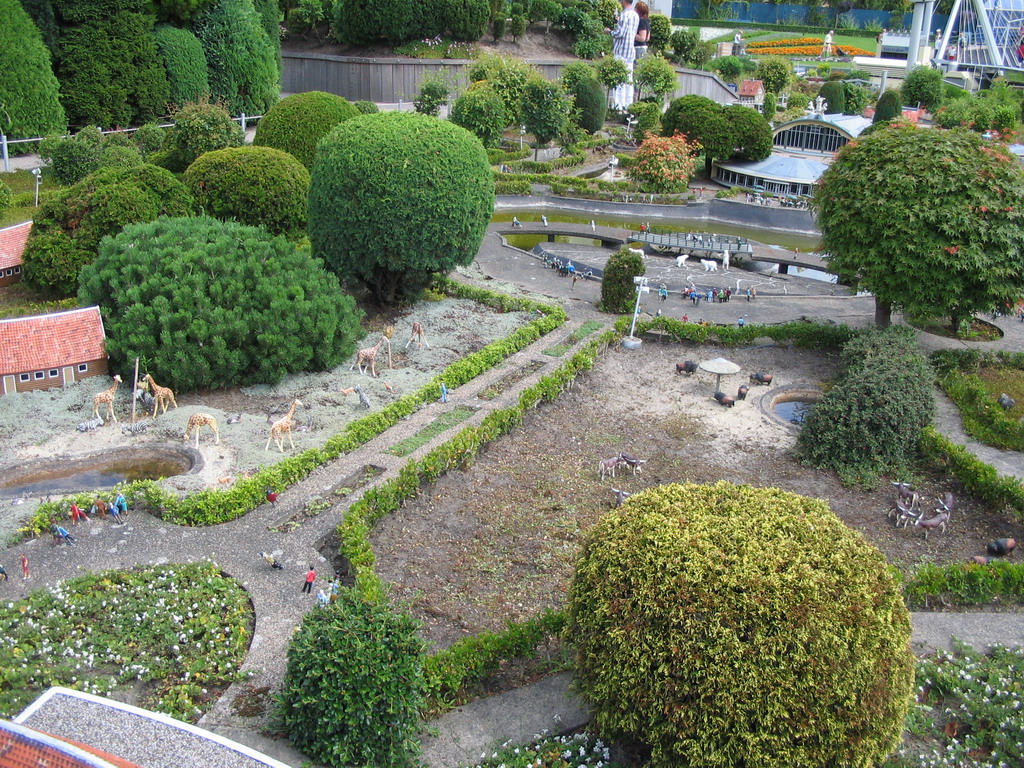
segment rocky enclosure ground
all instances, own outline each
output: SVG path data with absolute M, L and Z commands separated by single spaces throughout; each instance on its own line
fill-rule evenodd
M 898 530 L 887 516 L 894 493 L 887 483 L 872 492 L 843 487 L 833 475 L 804 467 L 794 460 L 795 432 L 762 412 L 759 401 L 786 384 L 822 384 L 835 374 L 834 356 L 770 346 L 731 350 L 648 343 L 638 352 L 610 349 L 595 368 L 557 401 L 531 412 L 521 430 L 490 445 L 470 468 L 447 475 L 397 512 L 379 522 L 372 536 L 380 575 L 395 585 L 394 596 L 410 603 L 431 643 L 444 647 L 463 637 L 503 627 L 507 621 L 528 618 L 547 606 L 562 606 L 573 564 L 585 533 L 613 503 L 612 487 L 632 492 L 663 483 L 729 481 L 774 487 L 827 500 L 835 512 L 882 550 L 891 562 L 904 569 L 926 562 L 958 562 L 982 552 L 993 537 L 1024 534 L 1022 526 L 968 498 L 945 478 L 915 478 L 929 505 L 946 489 L 958 494 L 958 508 L 947 533 L 931 534 L 926 542 L 922 529 Z M 747 400 L 728 410 L 711 399 L 713 376 L 676 376 L 673 365 L 683 358 L 708 359 L 721 355 L 741 365 L 743 373 L 723 379 L 723 390 L 731 392 L 755 369 L 774 373 L 773 388 L 753 387 Z M 641 474 L 598 480 L 597 462 L 622 450 L 649 459 Z
M 0 479 L 5 468 L 38 458 L 62 458 L 122 446 L 142 447 L 156 443 L 181 443 L 188 419 L 194 412 L 207 412 L 218 420 L 221 438 L 218 445 L 206 429 L 199 442 L 205 465 L 200 472 L 168 479 L 167 486 L 183 492 L 229 485 L 237 475 L 280 460 L 282 455 L 272 443 L 269 451 L 264 449 L 269 434 L 268 415 L 280 417 L 295 398 L 304 403 L 295 413 L 294 451 L 285 439 L 286 456 L 321 444 L 366 412 L 355 395 L 341 391 L 361 384 L 376 410 L 407 393 L 417 390 L 451 363 L 506 335 L 530 320 L 525 313 L 499 313 L 469 300 L 420 301 L 414 312 L 376 318 L 365 324 L 374 330 L 357 344 L 361 348 L 375 344 L 388 324 L 395 326 L 392 359 L 394 369 L 388 369 L 386 349 L 378 352 L 378 379 L 350 370 L 351 357 L 331 371 L 289 376 L 275 386 L 257 386 L 178 395 L 178 407 L 157 418 L 146 434 L 127 437 L 112 421 L 93 432 L 78 432 L 75 425 L 92 417 L 93 396 L 111 385 L 109 378 L 92 378 L 64 389 L 25 393 L 4 398 L 0 414 Z M 28 499 L 21 505 L 0 504 L 0 536 L 8 535 L 31 513 L 39 499 Z M 131 370 L 119 372 L 126 383 L 119 390 L 114 412 L 122 422 L 129 420 Z M 404 349 L 414 319 L 423 324 L 430 347 Z M 227 417 L 241 413 L 241 421 L 228 425 Z

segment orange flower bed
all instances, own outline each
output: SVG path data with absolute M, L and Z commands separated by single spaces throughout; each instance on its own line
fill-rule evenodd
M 749 45 L 746 50 L 748 54 L 753 55 L 811 56 L 817 56 L 821 54 L 823 43 L 819 43 L 815 45 L 805 45 L 781 47 L 766 47 Z M 873 52 L 853 46 L 834 46 L 837 55 L 856 56 L 875 56 Z
M 821 46 L 823 43 L 823 38 L 807 37 L 801 38 L 789 38 L 780 40 L 752 43 L 747 47 L 752 48 L 767 48 L 786 47 L 816 45 Z

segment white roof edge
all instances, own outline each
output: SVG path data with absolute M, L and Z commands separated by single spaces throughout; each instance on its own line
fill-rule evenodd
M 102 321 L 102 314 L 98 305 L 94 305 L 87 307 L 83 307 L 51 313 L 46 313 L 38 315 L 17 317 L 0 319 L 0 323 L 24 322 L 24 321 L 55 317 L 77 313 L 95 311 Z
M 203 738 L 240 753 L 271 768 L 293 768 L 288 765 L 247 746 L 200 727 L 176 719 L 162 713 L 155 712 L 100 696 L 59 686 L 52 686 L 15 718 L 14 723 L 23 723 L 45 705 L 51 698 L 60 695 L 76 698 L 149 719 L 167 726 L 188 732 L 198 737 Z
M 31 225 L 35 222 L 32 220 L 28 220 L 26 221 L 5 227 L 0 228 L 0 232 L 9 231 L 7 230 L 15 229 L 26 225 Z
M 115 764 L 81 748 L 74 744 L 41 731 L 30 728 L 17 722 L 18 721 L 4 721 L 4 728 L 25 738 L 45 743 L 95 768 L 118 768 Z

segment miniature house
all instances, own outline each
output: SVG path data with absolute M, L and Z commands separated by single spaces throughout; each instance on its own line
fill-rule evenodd
M 92 307 L 36 316 L 0 320 L 0 377 L 3 394 L 62 387 L 87 377 L 108 375 L 105 334 L 99 308 Z
M 22 257 L 28 237 L 32 227 L 32 220 L 23 223 L 0 229 L 0 287 L 8 286 L 20 280 L 22 275 Z
M 762 80 L 745 80 L 740 83 L 737 94 L 739 99 L 739 104 L 756 108 L 760 110 L 763 104 L 765 95 L 765 91 Z

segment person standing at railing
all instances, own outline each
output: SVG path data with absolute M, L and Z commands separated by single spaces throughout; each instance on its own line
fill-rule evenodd
M 614 30 L 606 29 L 605 32 L 610 32 L 613 39 L 613 57 L 625 64 L 627 72 L 627 82 L 613 89 L 611 97 L 611 107 L 620 111 L 626 111 L 633 102 L 633 66 L 635 59 L 635 39 L 639 23 L 639 17 L 633 7 L 633 0 L 621 0 L 622 10 L 619 16 L 618 22 Z

